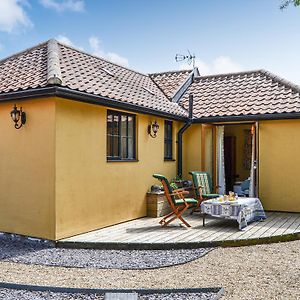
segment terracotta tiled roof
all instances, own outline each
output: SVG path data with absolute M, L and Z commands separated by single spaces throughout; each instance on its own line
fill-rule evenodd
M 188 96 L 191 92 L 194 96 L 194 118 L 214 118 L 232 116 L 260 115 L 265 114 L 300 113 L 300 88 L 264 70 L 196 77 L 198 72 L 192 74 L 193 70 L 160 73 L 145 75 L 59 43 L 53 39 L 49 41 L 0 61 L 0 98 L 12 92 L 23 90 L 33 90 L 39 88 L 45 88 L 53 85 L 64 88 L 68 91 L 79 91 L 90 97 L 95 96 L 102 97 L 102 105 L 106 101 L 117 104 L 123 103 L 142 109 L 165 113 L 174 116 L 187 117 L 188 103 Z M 170 101 L 171 97 L 175 101 L 187 87 L 194 78 L 179 103 Z
M 15 91 L 50 86 L 54 84 L 59 86 L 93 95 L 109 98 L 108 101 L 119 101 L 130 104 L 179 116 L 187 117 L 187 111 L 179 105 L 171 102 L 149 76 L 123 67 L 100 58 L 93 56 L 59 43 L 54 40 L 49 41 L 32 48 L 1 61 L 0 62 L 0 94 Z
M 150 74 L 150 76 L 154 82 L 158 85 L 169 98 L 170 99 L 174 96 L 176 92 L 179 88 L 187 79 L 191 74 L 194 70 L 184 70 L 180 71 L 172 71 L 160 73 L 156 73 Z
M 235 116 L 284 113 L 300 112 L 300 87 L 295 85 L 264 70 L 227 74 L 204 76 L 199 77 L 195 82 L 191 84 L 180 103 L 187 108 L 188 106 L 188 94 L 192 93 L 194 97 L 194 118 L 200 118 L 224 116 Z
M 47 44 L 45 43 L 39 45 L 0 61 L 0 94 L 14 91 L 30 89 L 31 88 L 43 87 L 47 85 Z

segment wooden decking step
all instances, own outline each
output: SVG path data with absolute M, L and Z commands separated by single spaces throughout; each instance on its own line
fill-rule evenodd
M 58 241 L 58 247 L 88 248 L 115 249 L 172 249 L 178 248 L 203 247 L 228 246 L 249 245 L 257 243 L 263 243 L 275 241 L 283 241 L 300 239 L 300 213 L 276 212 L 267 212 L 267 219 L 262 222 L 255 222 L 251 223 L 242 231 L 238 229 L 238 223 L 233 220 L 227 220 L 215 218 L 208 218 L 205 227 L 202 226 L 202 219 L 201 215 L 191 215 L 187 214 L 183 217 L 193 226 L 191 228 L 181 227 L 177 221 L 166 227 L 161 227 L 159 224 L 160 218 L 143 218 L 126 222 L 112 226 Z

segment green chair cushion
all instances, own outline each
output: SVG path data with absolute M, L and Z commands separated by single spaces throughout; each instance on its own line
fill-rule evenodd
M 196 204 L 199 202 L 195 199 L 191 198 L 185 198 L 185 201 L 189 204 Z M 184 200 L 182 199 L 176 199 L 175 201 L 175 205 L 180 205 L 184 204 Z
M 202 194 L 203 198 L 216 198 L 221 196 L 218 194 Z

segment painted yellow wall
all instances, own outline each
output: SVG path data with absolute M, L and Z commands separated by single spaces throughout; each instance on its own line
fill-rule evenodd
M 56 98 L 17 102 L 18 106 L 22 105 L 27 114 L 27 123 L 22 129 L 16 130 L 10 117 L 10 113 L 14 102 L 0 103 L 0 231 L 10 232 L 51 239 L 59 239 L 146 215 L 146 206 L 145 195 L 152 184 L 160 184 L 152 177 L 152 173 L 164 173 L 169 179 L 176 175 L 177 161 L 164 161 L 164 119 L 137 114 L 137 162 L 106 162 L 106 122 L 107 108 L 99 106 Z M 300 144 L 300 120 L 287 120 L 283 121 L 260 121 L 259 136 L 259 195 L 266 210 L 292 211 L 300 212 L 300 203 L 298 195 L 300 194 L 299 176 L 300 158 L 299 154 Z M 184 133 L 183 156 L 183 178 L 191 178 L 187 173 L 191 170 L 201 170 L 201 124 L 194 124 Z M 150 121 L 158 120 L 160 127 L 157 139 L 153 139 L 147 135 L 147 127 Z M 176 158 L 176 143 L 177 133 L 183 123 L 173 122 L 173 157 Z
M 56 103 L 56 228 L 56 239 L 59 239 L 124 221 L 146 216 L 146 204 L 145 195 L 152 184 L 161 184 L 152 177 L 152 173 L 161 173 L 172 179 L 176 174 L 176 161 L 164 161 L 164 123 L 162 119 L 140 114 L 137 118 L 137 146 L 138 162 L 106 162 L 106 124 L 107 108 L 89 104 L 59 99 Z M 147 133 L 147 127 L 150 121 L 158 121 L 160 127 L 157 138 L 153 139 Z M 173 125 L 174 141 L 180 124 L 174 121 Z M 174 143 L 174 158 L 176 158 L 176 148 Z
M 186 130 L 183 136 L 183 178 L 190 180 L 191 180 L 191 175 L 188 175 L 189 171 L 194 171 L 201 170 L 201 124 L 193 124 Z
M 47 99 L 20 102 L 19 101 L 0 103 L 0 231 L 15 233 L 51 239 L 55 239 L 54 200 L 54 164 L 55 156 L 54 151 L 55 125 L 55 100 Z M 23 128 L 16 130 L 10 115 L 14 103 L 23 108 L 27 115 L 27 122 Z
M 265 209 L 270 210 L 287 211 L 300 212 L 300 157 L 299 153 L 300 145 L 300 120 L 283 120 L 281 121 L 264 121 L 259 123 L 259 196 L 263 203 Z
M 251 125 L 249 124 L 241 125 L 243 124 L 238 124 L 234 125 L 226 125 L 225 128 L 225 136 L 235 136 L 236 138 L 236 172 L 239 176 L 236 181 L 243 181 L 247 179 L 250 175 L 250 170 L 245 169 L 243 164 L 244 148 L 244 130 L 251 130 Z

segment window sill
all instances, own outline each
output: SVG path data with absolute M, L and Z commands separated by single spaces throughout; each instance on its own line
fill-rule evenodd
M 177 161 L 175 159 L 171 158 L 164 158 L 164 161 Z
M 139 160 L 137 159 L 107 159 L 107 162 L 139 162 Z

